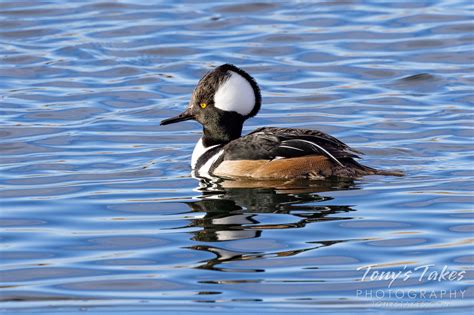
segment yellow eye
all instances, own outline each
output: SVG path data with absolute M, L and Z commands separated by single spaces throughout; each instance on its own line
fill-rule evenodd
M 200 107 L 203 109 L 207 107 L 207 104 L 205 103 L 200 103 Z

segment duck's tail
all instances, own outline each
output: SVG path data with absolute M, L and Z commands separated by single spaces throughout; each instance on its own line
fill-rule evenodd
M 397 170 L 379 170 L 373 169 L 375 175 L 393 176 L 402 176 L 406 175 L 401 171 Z
M 352 159 L 351 160 L 346 162 L 345 166 L 354 171 L 355 175 L 358 176 L 372 175 L 393 176 L 402 176 L 406 175 L 401 171 L 397 170 L 380 170 L 376 169 L 363 165 Z

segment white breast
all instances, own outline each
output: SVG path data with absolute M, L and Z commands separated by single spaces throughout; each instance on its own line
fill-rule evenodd
M 231 75 L 218 89 L 214 97 L 215 107 L 226 111 L 234 111 L 244 116 L 248 115 L 251 112 L 255 105 L 255 93 L 251 85 L 244 77 L 237 73 L 232 71 L 229 71 Z
M 211 149 L 219 145 L 208 146 L 210 147 L 204 147 L 202 139 L 202 137 L 196 144 L 192 154 L 191 164 L 193 171 L 196 167 L 196 165 L 199 158 L 200 157 L 205 153 Z

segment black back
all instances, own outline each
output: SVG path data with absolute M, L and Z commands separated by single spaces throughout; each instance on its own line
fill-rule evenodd
M 326 156 L 333 160 L 348 159 L 359 158 L 358 154 L 363 154 L 351 148 L 339 140 L 327 134 L 316 130 L 264 127 L 258 129 L 247 135 L 232 141 L 224 146 L 225 153 L 222 160 L 270 160 L 278 158 L 287 158 L 298 157 L 317 154 Z

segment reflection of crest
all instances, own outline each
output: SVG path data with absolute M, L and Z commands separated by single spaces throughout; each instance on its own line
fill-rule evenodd
M 321 221 L 350 219 L 352 217 L 330 217 L 331 214 L 342 213 L 354 211 L 350 206 L 326 204 L 332 197 L 324 197 L 317 194 L 323 191 L 356 189 L 352 181 L 296 182 L 251 182 L 252 188 L 245 187 L 246 182 L 230 182 L 211 183 L 202 181 L 200 190 L 203 195 L 196 201 L 186 203 L 193 211 L 205 213 L 202 218 L 192 220 L 191 226 L 203 228 L 194 233 L 194 240 L 202 242 L 214 242 L 247 239 L 261 237 L 265 231 L 298 228 L 304 227 L 308 224 Z M 236 252 L 208 245 L 198 245 L 191 248 L 206 251 L 216 254 L 216 258 L 205 262 L 200 268 L 216 269 L 215 265 L 227 261 L 252 259 L 253 256 L 262 256 L 256 251 Z M 290 256 L 299 252 L 324 246 L 328 246 L 342 241 L 337 240 L 314 244 L 310 249 L 273 253 L 278 256 Z M 281 214 L 281 216 L 269 215 L 267 214 Z M 320 201 L 326 203 L 319 206 Z

